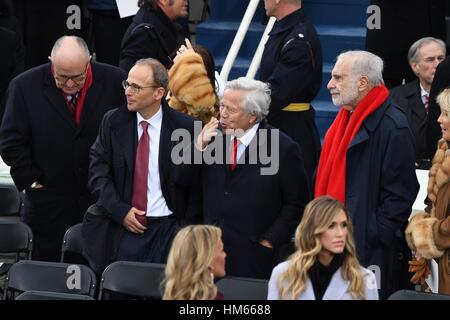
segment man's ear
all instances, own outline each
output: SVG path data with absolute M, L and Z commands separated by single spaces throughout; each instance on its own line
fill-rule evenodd
M 154 96 L 156 100 L 161 100 L 165 97 L 166 93 L 167 92 L 163 89 L 165 88 L 160 87 L 156 89 L 154 93 Z
M 369 85 L 369 81 L 367 76 L 366 75 L 362 75 L 358 81 L 358 89 L 359 87 L 360 91 L 363 91 L 367 89 Z
M 415 75 L 418 75 L 419 73 L 418 63 L 414 62 L 412 62 L 411 61 L 410 66 L 412 70 Z

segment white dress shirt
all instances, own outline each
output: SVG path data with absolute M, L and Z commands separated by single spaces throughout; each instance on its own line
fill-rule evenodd
M 251 127 L 253 128 L 248 129 L 242 137 L 238 138 L 239 143 L 237 149 L 237 153 L 236 160 L 237 158 L 237 163 L 239 163 L 239 160 L 244 153 L 246 148 L 247 148 L 250 143 L 255 136 L 259 126 L 259 123 L 256 123 L 256 124 Z M 232 142 L 235 136 L 231 135 L 231 140 Z
M 162 193 L 160 180 L 159 167 L 159 151 L 160 135 L 162 123 L 162 108 L 160 107 L 158 111 L 154 116 L 147 120 L 146 120 L 138 113 L 136 113 L 137 119 L 137 124 L 138 138 L 140 138 L 143 132 L 143 128 L 140 124 L 141 121 L 146 121 L 149 125 L 147 130 L 149 135 L 150 144 L 149 149 L 149 171 L 147 183 L 147 216 L 158 217 L 170 215 L 172 213 L 168 207 Z
M 428 92 L 423 88 L 421 84 L 420 83 L 421 95 L 421 99 L 424 105 L 426 104 L 426 96 L 429 96 L 429 92 Z

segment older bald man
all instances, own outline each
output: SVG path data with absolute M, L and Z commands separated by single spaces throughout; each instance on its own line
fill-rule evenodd
M 106 111 L 124 104 L 124 95 L 120 82 L 127 77 L 120 69 L 104 64 L 92 62 L 86 43 L 80 38 L 72 36 L 64 36 L 56 41 L 49 57 L 51 62 L 26 71 L 12 81 L 7 93 L 5 113 L 0 130 L 0 153 L 3 159 L 11 168 L 11 175 L 18 189 L 26 191 L 24 216 L 24 220 L 31 228 L 34 234 L 33 260 L 58 261 L 64 232 L 72 225 L 80 222 L 88 206 L 94 202 L 87 189 L 88 152 L 97 135 L 100 122 Z

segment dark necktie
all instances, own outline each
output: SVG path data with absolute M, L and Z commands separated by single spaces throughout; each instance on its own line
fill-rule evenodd
M 429 112 L 429 96 L 427 93 L 425 96 L 425 108 L 427 115 Z
M 149 158 L 149 136 L 147 130 L 149 124 L 145 121 L 141 121 L 140 124 L 143 128 L 143 132 L 139 140 L 136 152 L 133 185 L 132 206 L 139 210 L 146 211 L 147 209 L 147 186 L 148 178 L 149 170 L 148 172 Z M 146 216 L 135 215 L 136 217 L 141 224 L 146 225 Z
M 78 93 L 74 94 L 73 93 L 71 100 L 68 102 L 69 108 L 71 112 L 74 117 L 76 116 L 76 112 L 78 100 Z
M 240 143 L 240 141 L 235 137 L 233 140 L 232 151 L 231 149 L 230 158 L 230 167 L 231 171 L 234 171 L 236 169 L 237 163 L 237 150 L 238 146 Z

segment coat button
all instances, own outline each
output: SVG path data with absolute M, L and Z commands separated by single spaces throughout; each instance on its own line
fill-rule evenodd
M 403 253 L 399 252 L 401 253 L 398 253 L 398 260 L 403 260 L 404 256 Z

